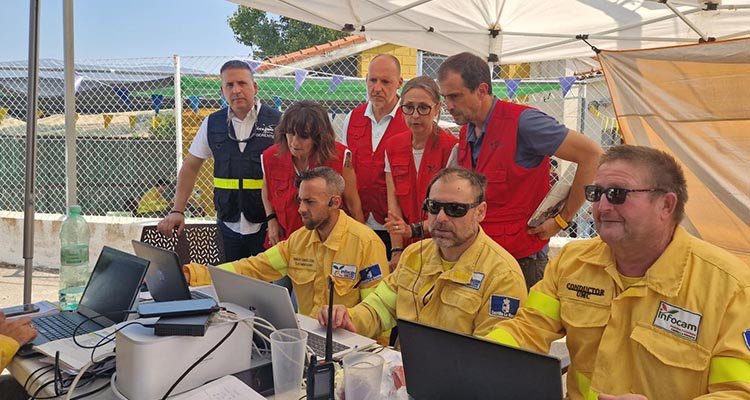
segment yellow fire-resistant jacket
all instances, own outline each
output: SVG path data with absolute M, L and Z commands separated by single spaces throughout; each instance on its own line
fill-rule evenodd
M 157 188 L 153 187 L 146 192 L 139 201 L 136 212 L 140 214 L 156 213 L 163 212 L 170 208 L 169 204 L 158 190 Z
M 501 322 L 488 337 L 510 345 L 546 352 L 550 343 L 566 334 L 571 360 L 567 386 L 570 399 L 596 399 L 598 393 L 619 395 L 627 393 L 643 394 L 651 400 L 670 399 L 750 399 L 750 267 L 725 251 L 693 237 L 678 226 L 671 242 L 662 255 L 647 272 L 642 281 L 624 291 L 609 247 L 599 239 L 571 243 L 548 265 L 543 279 L 531 289 L 527 302 L 514 320 Z
M 0 372 L 8 365 L 15 354 L 19 348 L 19 343 L 14 339 L 10 337 L 4 335 L 0 335 Z
M 461 256 L 455 265 L 447 271 L 443 270 L 441 259 L 438 248 L 431 238 L 412 244 L 404 250 L 396 270 L 377 286 L 375 292 L 366 297 L 362 303 L 348 310 L 358 333 L 372 337 L 395 326 L 397 318 L 414 320 L 438 327 L 467 334 L 486 335 L 496 323 L 507 318 L 512 318 L 527 295 L 523 275 L 516 260 L 488 236 L 481 229 L 475 241 Z
M 384 245 L 374 231 L 340 211 L 337 222 L 326 241 L 322 243 L 317 232 L 303 227 L 292 233 L 288 239 L 280 242 L 261 254 L 221 265 L 220 268 L 267 281 L 277 280 L 287 275 L 291 278 L 297 298 L 300 313 L 316 318 L 322 305 L 328 304 L 328 277 L 333 276 L 335 290 L 334 303 L 351 307 L 358 303 L 377 286 L 388 273 L 388 264 Z M 206 284 L 210 282 L 206 268 L 190 264 L 190 285 Z

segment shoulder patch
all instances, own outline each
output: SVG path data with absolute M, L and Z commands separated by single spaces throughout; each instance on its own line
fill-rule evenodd
M 357 279 L 357 267 L 353 265 L 349 265 L 336 263 L 332 263 L 332 274 L 334 277 L 353 280 Z
M 492 316 L 506 318 L 513 318 L 516 314 L 519 308 L 520 304 L 520 300 L 516 298 L 512 297 L 493 294 L 491 297 L 490 310 L 490 315 Z
M 743 336 L 746 346 L 750 351 L 750 329 L 743 331 Z
M 374 281 L 378 280 L 382 278 L 382 271 L 379 264 L 376 263 L 363 269 L 359 271 L 360 279 L 360 284 L 367 284 Z

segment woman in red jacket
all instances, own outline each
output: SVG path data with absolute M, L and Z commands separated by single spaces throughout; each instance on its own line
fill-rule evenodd
M 440 112 L 440 94 L 438 84 L 429 76 L 420 76 L 410 80 L 404 85 L 401 95 L 401 109 L 409 130 L 394 135 L 385 142 L 386 163 L 385 167 L 388 205 L 388 216 L 386 226 L 391 234 L 392 250 L 391 269 L 395 268 L 402 248 L 411 242 L 411 237 L 418 238 L 425 235 L 422 232 L 422 207 L 426 194 L 428 183 L 436 173 L 447 165 L 451 152 L 458 141 L 455 136 L 437 126 Z
M 272 246 L 285 239 L 293 232 L 303 226 L 298 210 L 296 180 L 297 173 L 319 166 L 328 166 L 342 175 L 345 181 L 344 202 L 349 214 L 359 221 L 364 221 L 360 200 L 357 190 L 356 177 L 353 169 L 351 152 L 342 144 L 335 141 L 335 134 L 326 110 L 318 103 L 311 101 L 300 101 L 290 106 L 283 114 L 275 133 L 275 144 L 264 151 L 262 155 L 263 175 L 262 197 L 268 224 L 268 245 Z

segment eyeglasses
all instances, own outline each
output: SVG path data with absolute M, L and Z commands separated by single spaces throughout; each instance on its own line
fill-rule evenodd
M 606 188 L 596 185 L 587 185 L 584 187 L 585 191 L 585 196 L 588 201 L 592 202 L 596 202 L 600 201 L 602 194 L 606 195 L 607 200 L 612 204 L 619 205 L 624 203 L 628 193 L 635 192 L 665 192 L 665 190 L 657 188 L 647 189 L 628 189 L 611 187 L 613 188 Z
M 435 215 L 439 214 L 440 210 L 444 210 L 445 214 L 450 217 L 457 218 L 465 216 L 469 210 L 478 206 L 482 202 L 477 202 L 469 204 L 463 203 L 445 202 L 440 202 L 430 199 L 426 199 L 423 205 L 423 210 Z
M 420 115 L 424 116 L 429 115 L 432 110 L 433 106 L 425 104 L 420 104 L 416 106 L 412 104 L 402 104 L 401 109 L 402 113 L 406 115 L 413 115 L 415 111 Z

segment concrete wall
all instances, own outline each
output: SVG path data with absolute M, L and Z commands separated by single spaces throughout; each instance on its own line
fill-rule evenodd
M 141 228 L 145 225 L 152 225 L 158 223 L 157 218 L 152 220 L 120 217 L 107 217 L 85 216 L 90 228 L 90 244 L 89 249 L 91 266 L 95 263 L 102 248 L 105 245 L 132 253 L 131 239 L 140 239 Z M 34 251 L 33 266 L 59 268 L 60 252 L 59 232 L 64 216 L 59 214 L 37 214 L 34 226 Z M 0 246 L 4 247 L 0 254 L 0 262 L 20 265 L 24 265 L 23 250 L 24 224 L 23 213 L 2 211 L 0 215 Z

